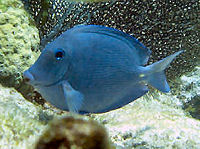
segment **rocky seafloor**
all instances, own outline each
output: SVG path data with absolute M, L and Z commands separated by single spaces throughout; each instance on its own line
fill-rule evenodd
M 38 57 L 39 53 L 34 52 L 39 42 L 38 33 L 36 28 L 29 18 L 29 14 L 24 11 L 22 2 L 16 0 L 0 0 L 0 91 L 0 149 L 14 149 L 49 148 L 57 146 L 61 148 L 78 148 L 82 149 L 97 148 L 106 148 L 128 149 L 137 148 L 141 149 L 160 148 L 196 149 L 200 148 L 200 81 L 200 66 L 196 66 L 193 70 L 170 82 L 170 85 L 172 89 L 170 93 L 166 94 L 153 90 L 146 95 L 127 105 L 122 108 L 109 112 L 101 114 L 93 114 L 85 116 L 73 115 L 59 110 L 46 103 L 43 106 L 35 102 L 33 103 L 24 98 L 15 88 L 25 89 L 26 86 L 21 86 L 22 79 L 21 75 L 34 61 Z M 56 133 L 56 138 L 52 137 Z M 70 119 L 71 115 L 75 118 Z M 63 122 L 66 118 L 67 122 Z

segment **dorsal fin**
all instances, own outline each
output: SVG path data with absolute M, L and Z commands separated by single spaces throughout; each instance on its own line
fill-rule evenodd
M 86 33 L 97 33 L 106 35 L 111 36 L 114 38 L 116 38 L 121 40 L 127 43 L 132 49 L 134 53 L 138 55 L 138 65 L 143 65 L 147 63 L 149 56 L 151 53 L 151 51 L 135 38 L 132 36 L 116 29 L 103 26 L 97 25 L 78 25 L 73 28 L 69 30 L 68 29 L 68 34 L 69 32 L 74 33 L 81 33 L 79 32 Z

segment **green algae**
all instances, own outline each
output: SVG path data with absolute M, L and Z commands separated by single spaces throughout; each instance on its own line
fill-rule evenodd
M 15 7 L 22 8 L 23 7 L 22 3 L 18 0 L 0 0 L 0 11 L 4 12 L 10 7 Z

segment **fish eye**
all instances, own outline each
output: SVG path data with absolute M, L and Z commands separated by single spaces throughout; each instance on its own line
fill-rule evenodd
M 65 54 L 64 50 L 60 49 L 56 49 L 58 50 L 56 51 L 55 56 L 57 60 L 61 60 L 64 56 Z

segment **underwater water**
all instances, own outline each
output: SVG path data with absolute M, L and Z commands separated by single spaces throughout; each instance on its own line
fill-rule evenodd
M 160 148 L 196 149 L 200 148 L 200 44 L 200 2 L 197 0 L 184 0 L 178 2 L 174 0 L 167 1 L 157 0 L 159 1 L 149 0 L 145 1 L 133 0 L 93 2 L 76 2 L 68 0 L 0 0 L 0 149 L 22 149 L 40 148 L 44 149 L 51 148 L 73 148 L 90 149 L 94 148 L 111 149 L 115 148 L 120 149 L 145 148 L 149 149 Z M 55 106 L 49 103 L 30 85 L 23 78 L 23 72 L 29 68 L 36 61 L 46 45 L 56 39 L 64 32 L 75 26 L 81 24 L 88 25 L 92 24 L 110 27 L 117 29 L 135 37 L 151 51 L 147 66 L 179 51 L 184 50 L 170 65 L 165 71 L 167 80 L 171 89 L 170 93 L 163 93 L 148 85 L 150 90 L 147 94 L 120 108 L 99 114 L 91 114 L 85 115 L 73 114 L 54 107 Z

